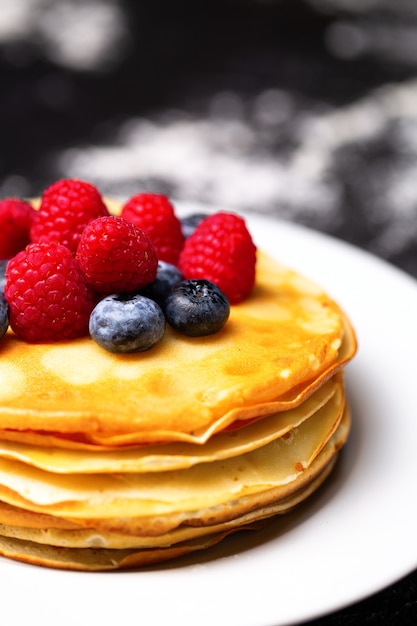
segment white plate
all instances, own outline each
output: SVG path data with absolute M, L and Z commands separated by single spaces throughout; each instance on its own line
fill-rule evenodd
M 414 280 L 385 263 L 355 248 L 309 230 L 286 223 L 251 217 L 248 223 L 258 245 L 286 264 L 302 272 L 323 286 L 345 308 L 357 330 L 360 351 L 347 369 L 348 393 L 353 413 L 352 435 L 333 476 L 316 495 L 296 512 L 276 520 L 265 531 L 232 537 L 208 553 L 145 572 L 84 574 L 38 568 L 0 559 L 1 603 L 2 620 L 8 623 L 40 623 L 44 626 L 72 624 L 126 624 L 200 626 L 277 626 L 296 623 L 328 613 L 364 598 L 401 578 L 417 567 L 415 487 L 417 483 L 417 466 L 415 459 L 417 432 L 416 356 L 417 352 L 417 285 Z

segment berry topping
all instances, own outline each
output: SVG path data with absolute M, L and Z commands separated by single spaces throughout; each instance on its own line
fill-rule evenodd
M 37 244 L 30 244 L 9 261 L 6 272 L 5 296 L 8 302 L 10 311 L 10 324 L 15 333 L 21 338 L 29 342 L 45 342 L 69 339 L 84 335 L 88 332 L 88 323 L 93 304 L 92 292 L 86 285 L 77 261 L 66 247 L 52 242 L 44 242 Z
M 84 227 L 92 220 L 98 217 L 108 215 L 108 211 L 97 188 L 90 183 L 74 179 L 64 179 L 56 182 L 47 188 L 43 193 L 40 206 L 34 218 L 30 232 L 32 242 L 37 243 L 43 241 L 53 241 L 66 246 L 75 254 Z
M 249 296 L 255 282 L 256 248 L 242 218 L 232 213 L 203 214 L 195 213 L 179 219 L 167 195 L 152 193 L 139 193 L 131 197 L 117 216 L 110 214 L 98 189 L 90 183 L 75 179 L 61 179 L 44 190 L 38 211 L 23 199 L 0 200 L 0 340 L 9 326 L 18 337 L 29 342 L 46 342 L 71 339 L 88 333 L 100 345 L 110 352 L 137 352 L 147 350 L 162 339 L 167 321 L 177 331 L 191 337 L 209 335 L 221 329 L 229 317 L 231 306 Z
M 147 233 L 151 240 L 154 246 L 159 259 L 173 264 L 177 264 L 179 255 L 183 245 L 184 239 L 181 226 L 181 222 L 175 214 L 173 205 L 165 195 L 148 193 L 135 194 L 123 207 L 121 214 L 125 219 L 132 222 Z
M 12 198 L 0 200 L 0 259 L 9 259 L 22 250 L 30 241 L 30 230 L 33 218 L 36 212 L 30 203 L 20 199 Z
M 166 323 L 164 315 L 158 304 L 152 300 L 141 295 L 137 294 L 132 296 L 111 295 L 100 301 L 93 310 L 90 319 L 89 328 L 92 339 L 103 348 L 110 352 L 117 353 L 128 353 L 148 350 L 161 340 L 164 334 Z
M 0 340 L 4 336 L 8 328 L 9 324 L 9 307 L 5 297 L 4 293 L 0 292 Z
M 144 295 L 154 300 L 164 309 L 166 299 L 171 292 L 173 287 L 185 279 L 184 278 L 178 267 L 169 263 L 159 260 L 157 270 L 157 275 L 154 281 L 141 290 L 142 295 Z
M 139 228 L 121 217 L 110 216 L 98 218 L 90 223 L 85 227 L 81 237 L 76 256 L 88 284 L 93 287 L 96 291 L 107 294 L 122 292 L 133 292 L 153 281 L 156 277 L 158 260 L 153 246 L 148 236 Z
M 230 313 L 230 305 L 227 298 L 217 285 L 209 281 L 201 279 L 199 280 L 186 280 L 174 287 L 165 304 L 165 313 L 167 320 L 173 328 L 183 334 L 194 337 L 209 335 L 217 332 L 225 325 Z
M 186 240 L 179 261 L 179 267 L 186 278 L 204 278 L 217 284 L 232 304 L 236 304 L 248 297 L 254 285 L 255 279 L 256 257 L 256 248 L 243 218 L 231 213 L 219 212 L 208 217 L 199 224 L 192 235 Z

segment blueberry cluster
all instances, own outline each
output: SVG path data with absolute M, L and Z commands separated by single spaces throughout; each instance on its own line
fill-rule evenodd
M 177 267 L 159 260 L 156 279 L 136 294 L 116 294 L 108 296 L 99 302 L 93 310 L 90 318 L 89 331 L 93 340 L 107 351 L 115 353 L 128 353 L 148 350 L 160 341 L 164 335 L 167 322 L 177 331 L 185 335 L 194 337 L 210 335 L 219 331 L 229 318 L 230 306 L 228 299 L 214 283 L 203 279 L 185 280 Z

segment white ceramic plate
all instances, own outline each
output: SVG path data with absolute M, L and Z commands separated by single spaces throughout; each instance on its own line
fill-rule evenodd
M 353 434 L 332 477 L 316 495 L 296 512 L 278 519 L 262 532 L 236 535 L 206 554 L 194 555 L 177 563 L 143 572 L 84 574 L 38 568 L 0 559 L 1 609 L 2 620 L 9 624 L 36 623 L 45 626 L 73 624 L 126 624 L 200 626 L 277 626 L 297 623 L 331 612 L 363 598 L 394 582 L 417 567 L 415 487 L 417 483 L 417 466 L 415 459 L 417 432 L 416 358 L 417 352 L 417 285 L 414 280 L 383 262 L 357 249 L 309 230 L 286 223 L 251 217 L 248 221 L 257 244 L 283 262 L 302 272 L 323 286 L 345 309 L 357 330 L 360 351 L 347 369 L 348 394 L 353 414 Z

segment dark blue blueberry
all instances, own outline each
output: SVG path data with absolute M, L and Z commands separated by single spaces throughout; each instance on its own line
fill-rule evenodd
M 8 328 L 9 324 L 9 307 L 4 295 L 4 292 L 0 292 L 0 340 L 4 336 Z
M 218 332 L 224 325 L 229 317 L 230 309 L 230 302 L 216 284 L 204 279 L 184 280 L 175 287 L 167 298 L 165 306 L 165 313 L 167 320 L 172 327 L 183 334 L 190 336 L 201 336 L 208 335 Z
M 1 260 L 0 261 L 0 291 L 4 293 L 5 279 L 5 274 L 7 265 L 9 261 L 8 259 L 3 259 Z
M 156 301 L 164 309 L 166 299 L 174 286 L 183 281 L 184 277 L 178 267 L 164 261 L 158 261 L 157 275 L 154 281 L 139 291 L 141 294 Z
M 152 300 L 141 295 L 137 294 L 132 296 L 114 295 L 106 297 L 97 304 L 91 313 L 89 327 L 90 335 L 94 341 L 109 352 L 118 353 L 128 353 L 148 350 L 161 340 L 164 334 L 166 322 L 162 310 L 158 304 Z
M 201 213 L 195 213 L 181 218 L 181 226 L 183 235 L 186 240 L 194 231 L 201 221 L 207 217 L 207 214 Z

